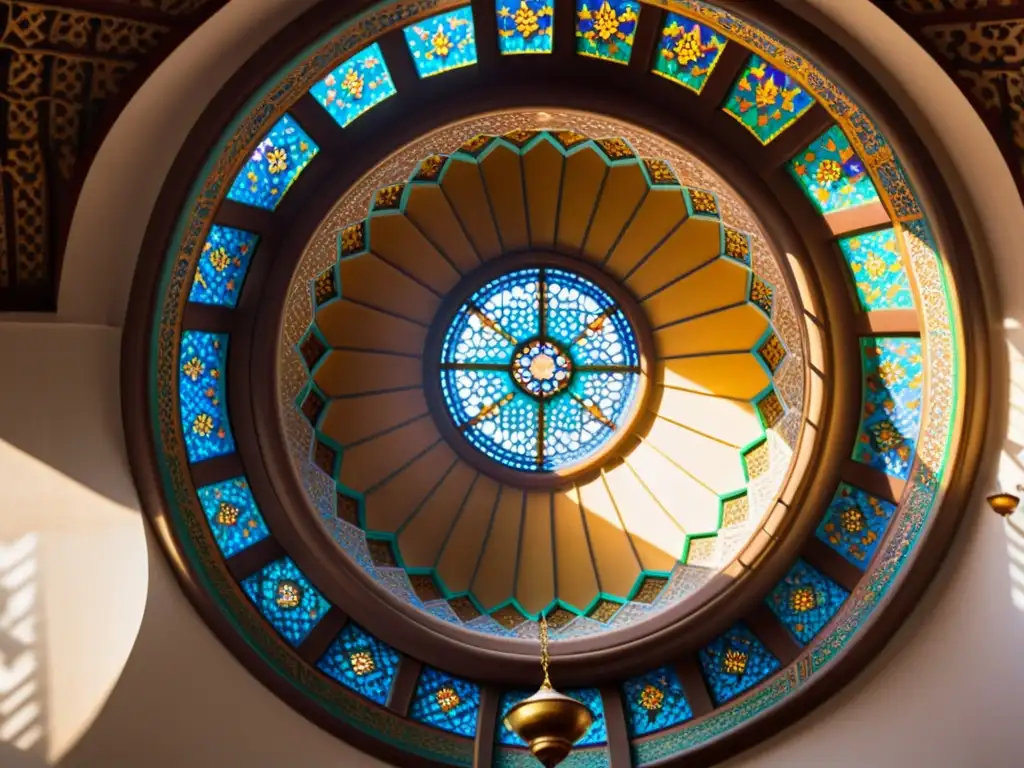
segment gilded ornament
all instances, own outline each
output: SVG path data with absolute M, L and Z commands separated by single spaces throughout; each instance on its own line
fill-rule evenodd
M 376 664 L 373 656 L 371 652 L 363 650 L 351 653 L 349 660 L 350 666 L 354 674 L 361 677 L 376 671 Z
M 722 668 L 724 672 L 736 676 L 740 676 L 745 673 L 748 661 L 748 654 L 735 648 L 728 648 L 722 658 Z
M 438 689 L 435 693 L 435 699 L 441 711 L 447 714 L 460 705 L 461 699 L 454 687 L 449 684 Z
M 678 183 L 675 173 L 667 161 L 660 159 L 651 159 L 645 158 L 643 161 L 650 177 L 653 183 L 657 185 L 662 184 L 673 185 Z
M 216 518 L 217 523 L 224 526 L 234 526 L 238 521 L 240 513 L 239 508 L 226 502 L 221 502 L 219 506 Z
M 718 215 L 718 208 L 717 203 L 713 194 L 705 191 L 690 189 L 689 193 L 692 206 L 694 212 L 698 213 L 714 215 Z
M 278 584 L 275 593 L 275 604 L 280 608 L 287 610 L 293 609 L 299 606 L 302 598 L 302 589 L 295 581 L 285 580 Z

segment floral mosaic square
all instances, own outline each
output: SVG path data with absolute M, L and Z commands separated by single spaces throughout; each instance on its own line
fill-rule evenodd
M 245 579 L 241 584 L 243 590 L 260 612 L 285 640 L 293 646 L 299 646 L 330 608 L 330 604 L 313 586 L 290 558 L 286 557 L 267 565 L 259 572 Z
M 235 446 L 229 422 L 226 401 L 226 371 L 228 335 L 189 330 L 182 333 L 179 368 L 179 394 L 181 422 L 187 452 L 190 462 L 197 462 L 234 452 Z
M 699 652 L 699 658 L 705 680 L 716 706 L 720 706 L 761 682 L 779 669 L 781 664 L 741 621 Z
M 849 595 L 848 591 L 823 575 L 802 560 L 798 560 L 784 578 L 779 582 L 766 599 L 767 604 L 802 647 L 807 645 L 835 615 Z
M 224 557 L 228 558 L 269 536 L 270 532 L 258 508 L 247 481 L 244 476 L 199 488 L 197 493 L 215 541 Z
M 405 28 L 404 33 L 406 42 L 420 78 L 425 78 L 455 69 L 477 64 L 477 53 L 472 8 L 468 5 L 460 8 L 433 16 Z
M 496 0 L 497 29 L 499 50 L 504 55 L 538 53 L 551 53 L 552 46 L 554 0 Z
M 473 738 L 476 731 L 478 713 L 480 705 L 480 689 L 478 684 L 449 675 L 426 665 L 422 671 L 414 694 L 409 716 L 412 720 L 464 737 Z
M 310 89 L 310 93 L 342 128 L 397 92 L 378 44 L 374 43 L 337 67 L 325 78 Z
M 271 129 L 267 135 L 259 144 L 234 181 L 227 195 L 229 200 L 268 210 L 275 210 L 287 191 L 318 152 L 319 148 L 291 116 L 286 113 Z
M 325 674 L 353 691 L 382 706 L 386 704 L 397 673 L 401 657 L 398 652 L 350 621 L 317 664 L 318 668 Z
M 856 154 L 845 135 L 838 125 L 834 125 L 789 163 L 790 173 L 799 183 L 807 196 L 820 213 L 826 214 L 865 204 L 879 202 L 878 194 L 861 158 Z
M 628 732 L 631 738 L 648 735 L 682 723 L 692 718 L 693 714 L 680 681 L 672 667 L 663 667 L 626 681 L 622 686 L 623 698 L 626 710 Z
M 681 15 L 668 12 L 660 37 L 653 67 L 654 72 L 699 94 L 702 90 L 725 48 L 726 39 L 711 29 Z
M 577 53 L 588 56 L 626 65 L 630 60 L 635 33 L 640 11 L 640 3 L 633 0 L 577 0 L 576 23 Z
M 826 543 L 851 563 L 864 570 L 876 551 L 897 508 L 895 504 L 878 498 L 862 490 L 844 483 L 839 487 L 816 532 L 817 538 Z
M 854 282 L 860 305 L 865 312 L 894 309 L 913 309 L 914 302 L 908 275 L 904 267 L 897 245 L 896 233 L 892 228 L 841 239 L 838 243 Z
M 198 263 L 188 301 L 196 303 L 234 308 L 237 303 L 259 236 L 250 232 L 215 224 L 211 228 Z
M 786 73 L 774 67 L 758 56 L 753 54 L 749 63 L 735 83 L 723 109 L 738 121 L 763 144 L 768 144 L 790 126 L 813 106 L 815 100 Z

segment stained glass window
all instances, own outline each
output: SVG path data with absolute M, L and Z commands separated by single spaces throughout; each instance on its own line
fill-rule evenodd
M 854 459 L 900 479 L 908 479 L 920 428 L 922 404 L 923 363 L 921 338 L 873 338 L 861 338 L 862 369 L 864 378 L 863 391 L 863 409 L 858 435 L 853 454 Z
M 420 79 L 463 67 L 473 65 L 477 62 L 477 56 L 472 8 L 468 5 L 457 9 L 436 15 L 405 28 L 404 35 Z
M 272 210 L 276 208 L 290 187 L 320 149 L 287 113 L 276 123 L 253 153 L 234 181 L 227 195 L 229 200 L 260 208 Z
M 817 537 L 829 545 L 847 560 L 863 570 L 874 554 L 897 507 L 893 503 L 875 497 L 862 490 L 844 483 L 840 485 L 816 533 Z
M 471 738 L 475 737 L 480 700 L 480 690 L 477 684 L 448 675 L 434 668 L 425 666 L 421 672 L 413 698 L 409 714 L 411 719 L 454 734 Z
M 754 55 L 734 86 L 723 109 L 741 123 L 764 145 L 770 142 L 813 106 L 814 99 L 805 91 L 786 73 L 772 66 L 758 56 Z
M 550 53 L 552 49 L 553 21 L 554 0 L 496 0 L 497 27 L 499 48 L 502 54 Z
M 195 274 L 188 301 L 199 303 L 235 307 L 253 254 L 259 238 L 257 234 L 219 225 L 213 225 L 205 243 Z
M 744 692 L 768 677 L 780 668 L 781 664 L 743 623 L 739 623 L 700 651 L 699 657 L 703 673 L 715 704 L 719 706 Z
M 847 590 L 829 579 L 803 561 L 798 559 L 787 575 L 779 582 L 766 599 L 767 604 L 801 645 L 807 645 L 839 610 L 849 594 Z
M 631 738 L 648 735 L 679 724 L 693 717 L 693 713 L 686 699 L 682 684 L 672 667 L 663 667 L 626 681 L 623 685 L 623 691 L 627 717 L 627 724 Z
M 839 245 L 853 277 L 861 307 L 865 311 L 912 308 L 914 303 L 908 276 L 899 253 L 895 232 L 892 228 L 841 239 Z
M 186 449 L 190 462 L 196 462 L 233 452 L 235 447 L 227 413 L 225 375 L 228 335 L 189 330 L 183 333 L 181 339 L 179 370 L 179 394 L 180 414 Z
M 498 715 L 497 741 L 500 745 L 526 747 L 526 743 L 506 724 L 506 716 L 514 705 L 532 695 L 535 691 L 505 691 L 499 700 Z
M 700 94 L 726 45 L 726 39 L 709 28 L 678 14 L 668 13 L 661 33 L 653 69 L 655 73 L 682 85 Z
M 444 339 L 441 355 L 441 388 L 448 410 L 456 426 L 475 447 L 494 460 L 520 471 L 553 471 L 579 463 L 606 445 L 632 413 L 640 375 L 640 361 L 635 333 L 622 310 L 603 290 L 579 275 L 564 270 L 545 268 L 511 272 L 481 287 L 455 314 Z
M 877 192 L 863 162 L 853 149 L 839 126 L 833 126 L 789 163 L 790 172 L 802 186 L 807 196 L 819 211 L 824 214 L 856 206 L 879 201 Z
M 246 594 L 270 624 L 293 646 L 299 646 L 321 619 L 330 607 L 329 603 L 312 585 L 291 559 L 287 557 L 267 565 L 260 571 L 242 581 L 241 585 Z
M 577 10 L 576 33 L 577 53 L 627 65 L 630 59 L 640 10 L 640 3 L 633 0 L 577 0 Z
M 341 127 L 345 127 L 378 104 L 396 93 L 396 89 L 389 73 L 378 44 L 374 43 L 333 70 L 325 79 L 313 86 L 310 93 L 330 114 Z
M 351 689 L 382 706 L 386 704 L 400 663 L 400 654 L 392 648 L 350 621 L 319 662 L 318 667 L 322 672 Z
M 269 531 L 259 511 L 252 493 L 245 478 L 241 477 L 204 487 L 198 490 L 198 495 L 215 540 L 224 557 L 230 557 L 268 536 Z

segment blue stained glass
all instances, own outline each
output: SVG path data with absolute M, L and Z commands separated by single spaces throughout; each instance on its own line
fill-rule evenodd
M 499 701 L 498 714 L 497 741 L 500 745 L 526 747 L 526 742 L 519 737 L 505 722 L 506 716 L 513 706 L 532 695 L 535 691 L 505 691 Z
M 411 719 L 454 734 L 471 738 L 475 737 L 480 701 L 480 689 L 477 684 L 451 676 L 431 667 L 424 666 L 417 684 L 409 714 Z
M 310 93 L 329 113 L 340 126 L 344 128 L 357 118 L 397 92 L 384 60 L 378 44 L 374 43 L 336 68 L 323 80 L 310 88 Z
M 181 420 L 186 448 L 190 462 L 196 462 L 234 452 L 235 446 L 227 413 L 225 375 L 228 335 L 189 330 L 183 333 L 181 339 L 179 370 L 179 400 Z
M 629 322 L 612 298 L 594 284 L 578 275 L 561 270 L 550 269 L 545 271 L 546 303 L 546 331 L 551 337 L 572 349 L 572 356 L 578 365 L 607 365 L 634 366 L 640 364 L 635 336 Z
M 358 693 L 382 706 L 386 704 L 397 673 L 401 657 L 397 651 L 350 621 L 319 662 L 317 667 L 325 674 Z
M 229 200 L 264 209 L 274 210 L 294 182 L 320 149 L 293 119 L 286 113 L 271 129 L 255 150 L 232 184 L 227 196 Z
M 477 58 L 472 8 L 468 5 L 454 10 L 436 15 L 405 28 L 404 35 L 420 79 L 462 67 L 475 65 Z
M 790 126 L 813 106 L 815 100 L 787 74 L 769 64 L 758 56 L 753 55 L 748 65 L 736 82 L 723 109 L 748 129 L 765 146 Z
M 863 163 L 840 128 L 835 124 L 789 163 L 789 169 L 794 178 L 801 184 L 807 196 L 819 211 L 824 214 L 856 206 L 879 201 L 876 189 Z
M 716 706 L 720 706 L 764 680 L 780 668 L 780 663 L 743 623 L 739 623 L 698 652 L 703 673 Z
M 627 723 L 630 737 L 634 738 L 654 733 L 675 726 L 692 718 L 693 714 L 678 676 L 671 667 L 663 667 L 626 681 L 623 685 L 623 692 L 627 715 Z
M 577 0 L 576 24 L 577 52 L 582 55 L 589 56 L 617 63 L 627 64 L 630 60 L 640 9 L 640 3 L 633 0 Z
M 769 606 L 800 644 L 805 646 L 814 638 L 839 610 L 849 595 L 847 590 L 824 576 L 802 560 L 797 560 L 787 575 L 779 582 L 766 599 Z
M 550 53 L 552 49 L 553 19 L 554 0 L 496 0 L 496 9 L 499 50 L 504 54 Z
M 840 239 L 839 245 L 854 281 L 861 307 L 865 312 L 893 309 L 913 309 L 914 303 L 908 275 L 904 268 L 897 244 L 897 235 L 892 228 L 868 233 Z
M 236 305 L 259 236 L 245 231 L 214 224 L 205 243 L 195 274 L 189 297 L 191 302 L 232 307 Z
M 592 725 L 580 740 L 575 743 L 575 748 L 579 748 L 606 744 L 608 739 L 607 726 L 600 692 L 595 688 L 564 691 L 565 695 L 585 705 L 591 712 L 593 719 Z
M 840 485 L 816 533 L 817 537 L 829 545 L 847 560 L 863 570 L 874 554 L 897 507 L 893 503 L 875 497 L 862 490 L 844 483 Z
M 245 478 L 242 477 L 199 488 L 197 492 L 215 540 L 224 557 L 228 558 L 267 537 L 270 533 L 255 502 L 253 495 Z
M 726 39 L 710 28 L 678 14 L 668 13 L 662 30 L 653 70 L 657 74 L 680 84 L 700 94 L 726 45 Z
M 330 604 L 312 585 L 291 559 L 287 557 L 267 565 L 259 572 L 245 579 L 241 584 L 242 588 L 264 617 L 291 645 L 298 647 L 330 608 Z

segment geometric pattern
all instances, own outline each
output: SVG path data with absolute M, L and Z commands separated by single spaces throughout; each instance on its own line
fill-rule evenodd
M 246 479 L 240 477 L 200 488 L 197 492 L 215 540 L 224 557 L 228 558 L 270 535 L 269 531 L 258 509 Z
M 674 13 L 667 13 L 657 51 L 653 72 L 663 77 L 686 87 L 699 95 L 726 45 L 726 40 L 708 27 Z
M 848 561 L 863 570 L 876 551 L 897 508 L 895 504 L 878 498 L 858 488 L 842 483 L 836 493 L 816 533 L 817 538 L 829 545 Z
M 498 43 L 501 54 L 551 53 L 552 48 L 553 19 L 554 0 L 496 0 Z
M 781 664 L 741 621 L 700 651 L 699 658 L 704 676 L 715 705 L 719 706 L 759 683 L 779 669 Z
M 266 566 L 260 571 L 241 582 L 242 589 L 264 617 L 292 646 L 298 647 L 329 609 L 331 605 L 313 586 L 290 558 L 286 557 Z
M 318 152 L 319 148 L 290 115 L 285 114 L 271 129 L 266 136 L 258 145 L 235 179 L 227 195 L 228 199 L 242 204 L 274 211 L 296 179 Z
M 382 641 L 374 637 L 350 621 L 319 662 L 318 667 L 323 673 L 378 704 L 386 705 L 397 672 L 401 657 L 399 653 Z
M 632 0 L 577 0 L 576 24 L 577 54 L 584 55 L 626 65 L 630 60 L 641 4 Z
M 879 202 L 877 191 L 861 160 L 852 148 L 849 141 L 838 125 L 834 125 L 789 163 L 789 171 L 800 184 L 808 198 L 821 214 L 826 214 L 863 204 Z
M 211 229 L 203 249 L 203 253 L 196 268 L 193 285 L 189 297 L 190 302 L 231 307 L 236 305 L 259 235 L 215 224 Z
M 814 104 L 814 99 L 795 82 L 789 75 L 767 63 L 757 55 L 753 55 L 749 63 L 734 85 L 723 109 L 738 121 L 763 144 L 767 144 L 789 127 Z
M 312 87 L 309 92 L 342 128 L 378 104 L 397 92 L 382 55 L 379 45 L 375 43 L 340 65 L 323 80 Z
M 472 8 L 468 5 L 451 11 L 435 15 L 404 29 L 405 40 L 421 79 L 455 69 L 476 64 L 477 58 Z
M 647 735 L 679 724 L 691 718 L 693 714 L 678 677 L 671 667 L 666 666 L 626 681 L 622 686 L 628 730 L 631 738 Z
M 432 667 L 424 666 L 417 684 L 409 714 L 411 719 L 454 734 L 471 738 L 475 735 L 480 704 L 480 689 L 477 684 L 444 673 Z
M 179 390 L 181 425 L 190 462 L 196 462 L 233 452 L 235 448 L 228 418 L 225 393 L 226 389 L 227 334 L 216 334 L 198 331 L 184 331 L 181 339 L 179 369 Z
M 854 281 L 860 305 L 864 312 L 894 309 L 911 309 L 914 305 L 909 279 L 898 250 L 895 231 L 890 228 L 840 239 L 838 243 Z
M 770 608 L 802 646 L 807 645 L 838 611 L 849 594 L 847 590 L 827 578 L 802 560 L 798 560 L 784 578 L 779 582 L 766 599 Z

